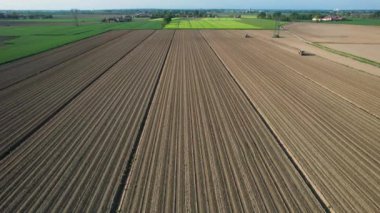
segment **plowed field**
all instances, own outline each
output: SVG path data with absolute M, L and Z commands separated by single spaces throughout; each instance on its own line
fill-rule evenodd
M 372 114 L 369 105 L 361 104 L 359 99 L 367 96 L 367 100 L 377 107 L 372 108 L 373 112 L 378 115 L 380 92 L 379 94 L 380 79 L 354 70 L 345 73 L 337 71 L 343 75 L 332 77 L 328 76 L 336 75 L 334 66 L 326 67 L 323 63 L 317 68 L 313 68 L 313 64 L 296 56 L 283 59 L 287 53 L 274 46 L 256 39 L 245 39 L 230 32 L 213 32 L 209 31 L 204 33 L 207 39 L 225 64 L 267 121 L 272 129 L 312 181 L 333 209 L 339 212 L 343 211 L 374 212 L 379 209 L 380 151 L 380 119 Z M 349 82 L 355 81 L 360 82 L 362 77 L 367 78 L 361 85 Z M 365 92 L 363 96 L 352 97 L 360 91 Z
M 258 38 L 245 38 L 242 31 L 141 30 L 137 31 L 114 31 L 0 66 L 0 212 L 188 212 L 380 212 L 380 78 L 315 56 L 303 57 L 288 52 L 271 42 Z

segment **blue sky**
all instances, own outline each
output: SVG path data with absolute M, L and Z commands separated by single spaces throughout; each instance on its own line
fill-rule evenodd
M 187 9 L 228 8 L 235 8 L 270 9 L 380 9 L 380 0 L 331 0 L 327 1 L 319 0 L 288 0 L 284 1 L 276 0 L 0 0 L 0 10 L 19 9 L 70 9 L 74 8 L 81 9 L 118 9 L 141 8 L 183 8 Z

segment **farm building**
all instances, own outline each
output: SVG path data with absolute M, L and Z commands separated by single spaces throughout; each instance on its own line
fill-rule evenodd
M 108 22 L 106 23 L 115 22 L 131 22 L 132 20 L 132 16 L 129 16 L 125 15 L 127 16 L 113 17 L 105 18 L 101 21 L 104 22 Z
M 314 21 L 319 22 L 323 21 L 321 22 L 334 21 L 342 21 L 344 18 L 340 16 L 339 16 L 327 15 L 329 16 L 321 17 L 322 18 L 315 17 L 311 20 Z

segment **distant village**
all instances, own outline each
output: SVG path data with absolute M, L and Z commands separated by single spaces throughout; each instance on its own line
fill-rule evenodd
M 173 14 L 175 13 L 157 13 L 153 14 L 147 13 L 143 13 L 132 15 L 124 15 L 112 17 L 106 17 L 102 19 L 102 22 L 108 23 L 115 22 L 131 22 L 133 19 L 138 18 L 159 18 L 176 17 L 189 18 L 202 17 L 215 18 L 219 17 L 215 14 L 204 12 L 196 13 L 179 13 Z M 228 17 L 235 18 L 241 18 L 241 14 L 232 14 Z
M 320 17 L 314 17 L 312 20 L 312 21 L 317 22 L 323 22 L 338 21 L 343 21 L 344 19 L 344 17 L 333 15 L 326 15 L 328 16 Z
M 115 22 L 130 22 L 135 18 L 152 18 L 152 15 L 146 14 L 139 14 L 137 15 L 132 16 L 130 15 L 126 15 L 114 17 L 109 17 L 102 19 L 102 22 L 108 23 Z M 328 16 L 318 17 L 314 17 L 313 16 L 312 21 L 317 22 L 324 22 L 337 21 L 341 21 L 345 20 L 345 18 L 341 16 L 335 15 L 326 15 Z M 233 17 L 236 18 L 240 18 L 241 16 L 242 15 L 237 15 Z

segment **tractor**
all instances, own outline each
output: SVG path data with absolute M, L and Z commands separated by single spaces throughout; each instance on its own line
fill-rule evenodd
M 299 55 L 303 56 L 307 54 L 306 53 L 305 51 L 300 49 L 299 52 L 298 50 Z

